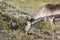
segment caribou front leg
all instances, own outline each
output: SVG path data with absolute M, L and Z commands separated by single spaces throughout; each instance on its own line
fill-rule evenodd
M 52 34 L 52 40 L 57 40 L 56 37 L 56 26 L 54 21 L 54 17 L 50 18 L 49 17 L 50 24 L 51 22 Z

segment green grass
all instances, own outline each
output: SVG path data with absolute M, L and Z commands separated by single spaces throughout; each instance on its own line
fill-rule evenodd
M 52 3 L 59 3 L 60 1 L 60 0 L 27 0 L 23 2 L 22 2 L 19 0 L 15 1 L 17 0 L 6 0 L 4 1 L 9 1 L 13 3 L 14 5 L 12 6 L 17 6 L 17 5 L 22 8 L 23 8 L 23 10 L 30 12 L 31 12 L 31 13 L 27 13 L 32 16 L 35 15 L 36 15 L 37 11 L 38 13 L 39 11 L 45 4 Z M 34 11 L 32 13 L 31 11 L 30 9 L 34 9 Z
M 29 0 L 22 2 L 18 0 L 17 1 L 15 0 L 5 0 L 7 1 L 11 1 L 11 2 L 15 4 L 13 5 L 19 5 L 20 7 L 27 8 L 39 8 L 46 4 L 47 3 L 55 3 L 60 2 L 60 0 Z
M 29 10 L 29 9 L 35 9 L 38 12 L 44 5 L 48 3 L 57 3 L 57 2 L 60 2 L 60 0 L 28 0 L 28 1 L 24 1 L 24 2 L 22 2 L 18 0 L 4 0 L 7 1 L 7 2 L 10 1 L 11 3 L 13 3 L 13 6 L 16 7 L 18 5 L 20 7 L 24 9 Z M 43 20 L 42 22 L 39 22 L 33 25 L 32 27 L 35 27 L 35 28 L 42 29 L 50 33 L 50 34 L 52 34 L 51 26 L 49 22 L 44 22 Z M 14 34 L 16 36 L 17 39 L 16 40 L 19 39 L 19 37 L 22 37 L 23 34 L 22 34 L 22 32 L 20 32 L 20 29 L 17 30 L 17 31 L 14 30 L 13 31 L 8 29 L 1 30 L 2 32 L 7 32 L 10 35 L 12 36 Z M 56 21 L 56 25 L 58 26 L 56 28 L 57 28 L 57 32 L 56 32 L 58 39 L 60 40 L 60 21 Z M 26 19 L 22 17 L 20 17 L 20 19 L 16 21 L 21 21 L 21 23 L 24 23 L 26 21 Z M 3 17 L 0 17 L 0 21 L 2 21 L 3 22 L 4 26 L 7 26 L 7 24 L 9 22 L 3 21 Z M 8 17 L 12 17 L 12 19 L 16 20 L 17 19 L 11 16 Z M 24 39 L 26 38 L 26 40 L 27 40 L 28 36 L 25 37 L 23 35 Z M 32 40 L 36 36 L 32 35 Z M 41 40 L 44 40 L 41 38 Z M 23 26 L 23 25 L 22 25 Z M 37 34 L 37 33 L 36 33 Z M 17 35 L 17 36 L 16 35 Z M 31 35 L 30 35 L 31 36 Z M 30 37 L 31 38 L 31 37 Z

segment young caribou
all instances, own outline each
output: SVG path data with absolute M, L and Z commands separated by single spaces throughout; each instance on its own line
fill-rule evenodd
M 39 21 L 43 20 L 44 21 L 48 20 L 50 22 L 52 30 L 52 40 L 57 40 L 56 37 L 56 26 L 54 21 L 56 20 L 54 19 L 60 18 L 60 3 L 56 4 L 46 4 L 35 16 L 31 17 L 32 16 L 27 16 L 27 23 L 24 30 L 25 30 L 26 34 L 27 34 L 27 33 L 31 27 L 31 25 Z

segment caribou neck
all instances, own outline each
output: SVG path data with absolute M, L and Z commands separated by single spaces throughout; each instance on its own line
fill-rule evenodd
M 34 16 L 32 17 L 36 20 L 42 17 L 46 16 L 45 11 L 45 7 L 43 8 Z

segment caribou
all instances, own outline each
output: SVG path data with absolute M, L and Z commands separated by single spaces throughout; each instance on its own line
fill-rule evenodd
M 52 33 L 52 40 L 57 40 L 56 37 L 56 29 L 55 20 L 59 18 L 60 18 L 60 3 L 56 3 L 58 4 L 46 4 L 36 15 L 31 17 L 32 16 L 26 16 L 27 20 L 27 22 L 25 23 L 27 23 L 24 29 L 25 33 L 27 34 L 29 30 L 31 28 L 31 24 L 32 25 L 37 22 L 40 21 L 49 21 L 51 25 Z

